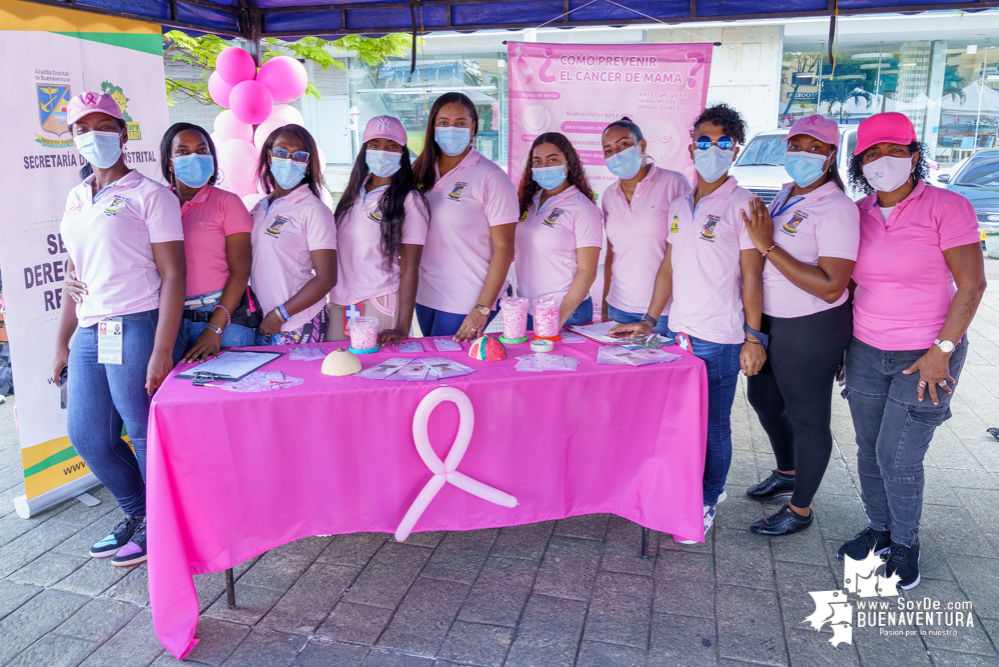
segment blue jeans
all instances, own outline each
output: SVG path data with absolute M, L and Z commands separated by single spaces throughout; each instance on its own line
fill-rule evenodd
M 740 370 L 740 355 L 742 344 L 717 344 L 690 335 L 693 354 L 705 362 L 708 384 L 708 412 L 706 457 L 703 481 L 704 504 L 714 506 L 723 490 L 731 462 L 732 454 L 731 425 L 730 417 Z M 676 334 L 670 330 L 667 335 L 674 338 Z
M 645 314 L 632 313 L 626 312 L 619 309 L 608 303 L 608 317 L 615 322 L 625 324 L 641 322 Z M 652 331 L 663 336 L 669 336 L 668 323 L 668 315 L 662 315 L 657 319 L 657 323 Z
M 467 314 L 451 313 L 423 306 L 417 303 L 415 307 L 416 316 L 423 336 L 453 336 L 457 333 Z M 492 321 L 498 311 L 492 310 L 487 320 L 485 327 Z
M 849 402 L 858 448 L 858 469 L 864 506 L 871 528 L 881 531 L 890 531 L 892 542 L 909 547 L 918 542 L 918 529 L 921 516 L 924 482 L 923 461 L 936 427 L 952 416 L 949 406 L 952 395 L 937 389 L 939 405 L 933 406 L 928 392 L 922 404 L 917 399 L 919 374 L 903 375 L 903 371 L 923 355 L 927 350 L 901 351 L 883 351 L 853 338 L 847 351 L 845 364 L 846 384 L 843 395 Z M 952 377 L 959 381 L 969 342 L 965 336 L 954 349 L 949 362 L 949 370 Z
M 125 513 L 135 516 L 145 516 L 145 470 L 147 425 L 150 401 L 145 386 L 147 367 L 153 349 L 158 316 L 158 309 L 123 316 L 122 365 L 98 364 L 97 325 L 78 328 L 70 351 L 67 380 L 67 429 L 70 442 L 90 469 L 111 492 Z M 123 424 L 132 443 L 134 454 L 122 437 Z
M 235 324 L 229 324 L 225 329 L 221 341 L 221 347 L 238 347 L 253 346 L 255 342 L 255 333 L 254 329 Z M 209 322 L 195 322 L 183 318 L 178 338 L 178 347 L 184 352 L 190 349 L 199 337 L 207 328 Z M 185 311 L 213 312 L 217 303 L 214 304 L 191 307 L 185 307 Z M 208 295 L 200 295 L 185 297 L 189 299 L 200 298 Z
M 565 321 L 564 326 L 570 326 L 588 324 L 592 322 L 593 318 L 593 304 L 592 297 L 587 296 L 580 304 L 570 317 Z M 534 329 L 532 316 L 529 312 L 527 322 L 527 330 L 532 331 Z

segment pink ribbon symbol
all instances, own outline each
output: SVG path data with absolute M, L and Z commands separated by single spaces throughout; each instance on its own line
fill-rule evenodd
M 95 94 L 91 92 L 86 92 L 83 97 L 84 103 L 88 105 L 92 105 L 97 102 L 97 98 Z
M 394 535 L 398 542 L 405 541 L 430 503 L 445 484 L 449 483 L 465 491 L 492 503 L 511 508 L 517 506 L 517 498 L 482 483 L 456 471 L 469 445 L 474 426 L 474 412 L 471 402 L 465 393 L 453 387 L 440 387 L 428 394 L 417 407 L 413 423 L 413 434 L 417 450 L 421 458 L 433 474 L 405 514 Z M 437 456 L 429 441 L 427 425 L 430 415 L 439 404 L 446 401 L 455 403 L 459 411 L 459 429 L 454 442 L 444 461 Z

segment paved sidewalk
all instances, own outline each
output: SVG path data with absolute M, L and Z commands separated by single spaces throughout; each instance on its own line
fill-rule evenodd
M 954 417 L 938 430 L 926 459 L 926 497 L 921 530 L 923 583 L 906 598 L 971 603 L 973 627 L 957 628 L 957 635 L 882 636 L 877 628 L 854 627 L 852 643 L 831 647 L 829 624 L 819 633 L 802 623 L 816 608 L 807 592 L 832 590 L 842 583 L 843 566 L 834 556 L 839 545 L 866 525 L 859 498 L 853 430 L 846 402 L 833 400 L 834 455 L 814 505 L 818 521 L 807 532 L 771 541 L 747 532 L 749 522 L 774 509 L 748 500 L 743 490 L 769 473 L 774 457 L 741 388 L 733 411 L 734 455 L 726 501 L 718 507 L 717 524 L 705 544 L 685 548 L 653 532 L 650 561 L 639 560 L 640 528 L 615 516 L 596 515 L 497 530 L 415 534 L 403 545 L 380 533 L 308 538 L 276 549 L 237 568 L 237 611 L 226 608 L 221 573 L 196 577 L 202 610 L 198 644 L 189 661 L 228 666 L 530 666 L 803 665 L 999 665 L 999 444 L 985 430 L 999 424 L 999 261 L 985 260 L 991 285 L 972 330 L 971 351 L 953 405 Z M 104 488 L 94 493 L 103 502 L 92 509 L 72 500 L 27 521 L 13 514 L 12 498 L 23 491 L 11 400 L 0 408 L 0 665 L 118 667 L 178 664 L 160 646 L 151 629 L 145 565 L 125 571 L 86 556 L 88 547 L 117 523 L 121 514 Z

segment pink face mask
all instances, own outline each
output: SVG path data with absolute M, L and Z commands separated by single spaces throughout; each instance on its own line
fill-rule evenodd
M 891 192 L 902 186 L 908 179 L 913 169 L 911 157 L 897 157 L 885 156 L 863 166 L 862 171 L 868 183 L 878 191 L 883 192 Z

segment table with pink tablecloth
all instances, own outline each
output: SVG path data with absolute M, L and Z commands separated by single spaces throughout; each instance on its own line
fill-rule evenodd
M 399 354 L 398 348 L 360 357 L 365 368 L 391 357 L 448 357 L 477 369 L 475 373 L 438 382 L 386 381 L 321 375 L 321 361 L 291 360 L 286 354 L 263 368 L 306 380 L 298 386 L 262 393 L 235 393 L 170 377 L 157 393 L 151 407 L 147 458 L 148 572 L 152 613 L 158 638 L 175 657 L 182 657 L 195 645 L 199 608 L 192 575 L 225 570 L 282 544 L 313 535 L 394 531 L 432 474 L 414 446 L 413 417 L 420 400 L 441 384 L 462 390 L 474 408 L 474 432 L 458 471 L 516 497 L 517 507 L 498 506 L 446 483 L 415 525 L 415 531 L 480 529 L 525 524 L 594 513 L 611 513 L 682 539 L 702 540 L 702 479 L 706 436 L 707 386 L 703 362 L 684 352 L 680 361 L 637 367 L 596 364 L 597 343 L 555 344 L 555 353 L 579 356 L 579 371 L 516 372 L 514 357 L 529 353 L 527 344 L 507 346 L 509 358 L 496 362 L 475 361 L 463 352 L 438 353 L 425 338 L 426 353 Z M 456 436 L 459 419 L 456 404 L 443 402 L 431 415 L 428 433 L 438 455 L 444 459 Z M 346 344 L 326 343 L 325 353 Z

